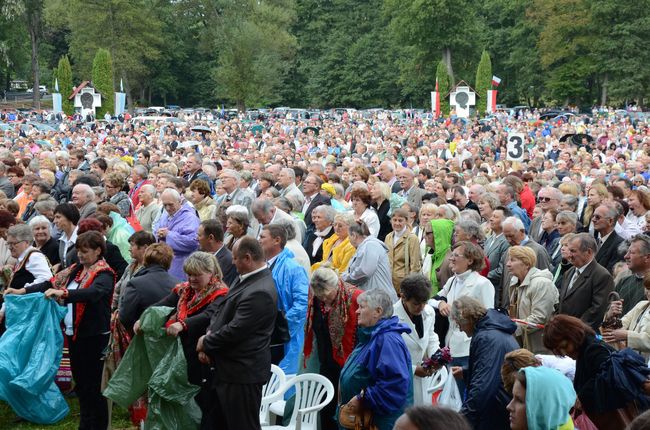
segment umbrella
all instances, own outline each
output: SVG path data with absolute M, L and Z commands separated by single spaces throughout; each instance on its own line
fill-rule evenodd
M 194 146 L 200 145 L 201 143 L 201 142 L 194 140 L 190 140 L 188 141 L 184 141 L 178 144 L 177 148 L 188 148 Z
M 212 133 L 212 129 L 206 126 L 202 126 L 198 125 L 200 126 L 195 126 L 191 128 L 191 131 L 201 133 Z
M 578 145 L 582 143 L 582 139 L 586 139 L 588 143 L 594 142 L 594 138 L 590 135 L 586 134 L 574 134 L 572 138 L 573 143 Z
M 251 131 L 252 131 L 254 135 L 260 134 L 264 131 L 264 127 L 263 126 L 258 124 L 252 127 L 251 126 Z
M 308 127 L 303 128 L 302 133 L 306 134 L 311 130 L 315 135 L 319 135 L 320 129 L 316 127 L 310 126 Z
M 563 136 L 562 136 L 559 141 L 561 142 L 565 142 L 570 139 L 572 139 L 575 134 L 567 134 Z
M 50 142 L 43 140 L 35 140 L 35 143 L 40 146 L 52 147 L 52 144 Z

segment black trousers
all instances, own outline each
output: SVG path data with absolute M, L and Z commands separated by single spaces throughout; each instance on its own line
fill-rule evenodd
M 108 412 L 106 400 L 101 393 L 101 383 L 103 367 L 103 353 L 107 345 L 109 334 L 102 334 L 73 340 L 72 336 L 68 336 L 71 367 L 72 374 L 75 384 L 75 391 L 79 399 L 80 411 L 80 417 L 79 430 L 106 430 L 108 425 Z
M 217 383 L 209 390 L 209 402 L 210 406 L 207 408 L 207 414 L 204 414 L 201 425 L 201 430 L 261 430 L 259 414 L 261 403 L 263 384 L 241 384 Z

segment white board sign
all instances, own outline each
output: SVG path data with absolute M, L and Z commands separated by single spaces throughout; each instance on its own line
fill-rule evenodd
M 509 133 L 507 140 L 507 148 L 506 159 L 512 161 L 523 161 L 525 149 L 525 135 L 522 133 Z

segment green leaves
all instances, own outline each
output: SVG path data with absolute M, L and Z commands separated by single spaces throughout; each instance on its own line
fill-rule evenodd
M 74 101 L 68 100 L 73 90 L 71 65 L 67 56 L 63 56 L 59 61 L 56 70 L 56 75 L 58 79 L 60 93 L 62 96 L 62 108 L 66 115 L 72 115 L 74 112 Z
M 475 88 L 477 95 L 477 103 L 476 107 L 479 114 L 482 116 L 485 112 L 487 108 L 487 91 L 491 88 L 492 70 L 491 60 L 487 51 L 483 51 L 476 73 Z
M 111 56 L 108 50 L 104 49 L 99 49 L 97 52 L 93 61 L 92 76 L 92 82 L 94 87 L 102 96 L 102 103 L 101 107 L 97 109 L 97 118 L 103 118 L 104 114 L 107 112 L 112 115 L 114 110 L 114 96 L 113 73 L 113 69 Z

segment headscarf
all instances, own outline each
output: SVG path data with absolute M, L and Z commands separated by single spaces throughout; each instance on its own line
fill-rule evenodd
M 563 426 L 571 419 L 569 413 L 576 400 L 576 394 L 571 381 L 558 370 L 541 366 L 543 367 L 527 367 L 521 370 L 526 376 L 526 415 L 529 430 L 542 430 L 557 429 Z
M 447 219 L 435 219 L 430 221 L 434 238 L 434 244 L 435 248 L 432 256 L 433 261 L 431 269 L 430 278 L 432 285 L 433 294 L 437 293 L 440 288 L 436 275 L 437 271 L 441 266 L 445 258 L 451 247 L 451 242 L 454 229 L 454 222 Z

